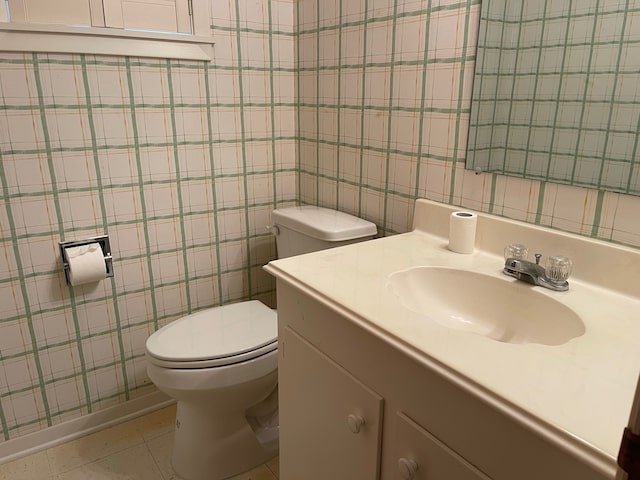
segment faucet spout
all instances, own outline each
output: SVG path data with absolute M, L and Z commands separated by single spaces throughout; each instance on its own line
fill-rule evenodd
M 541 286 L 556 291 L 567 291 L 569 287 L 568 281 L 558 282 L 554 281 L 548 278 L 545 270 L 539 263 L 541 255 L 536 253 L 536 263 L 521 259 L 511 258 L 507 258 L 503 270 L 504 274 L 511 276 L 517 279 L 537 286 Z
M 534 285 L 539 285 L 539 279 L 545 275 L 544 269 L 538 264 L 526 260 L 511 258 L 505 260 L 504 272 L 505 274 Z

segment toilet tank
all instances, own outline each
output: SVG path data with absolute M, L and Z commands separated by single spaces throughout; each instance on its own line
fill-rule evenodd
M 377 227 L 373 223 L 339 211 L 315 206 L 301 206 L 299 207 L 290 207 L 274 210 L 272 218 L 275 228 L 277 250 L 279 258 L 283 258 L 359 242 L 373 238 L 377 233 Z

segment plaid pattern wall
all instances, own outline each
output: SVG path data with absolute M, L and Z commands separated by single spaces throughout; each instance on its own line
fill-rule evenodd
M 639 197 L 494 174 L 476 174 L 464 168 L 480 6 L 480 0 L 299 0 L 297 13 L 298 111 L 298 153 L 300 198 L 304 202 L 337 208 L 360 215 L 378 224 L 384 234 L 408 231 L 411 224 L 414 199 L 425 198 L 628 245 L 640 246 Z M 593 8 L 594 2 L 574 2 L 583 8 Z M 534 6 L 545 2 L 528 2 Z
M 516 2 L 494 1 L 483 3 L 470 134 L 469 161 L 486 170 L 576 185 L 640 194 L 639 170 L 636 160 L 640 134 L 639 127 L 640 91 L 638 87 L 640 28 L 640 1 L 601 0 L 597 2 L 574 2 L 570 0 L 557 0 L 553 2 Z
M 293 2 L 287 0 L 214 2 L 212 28 L 216 41 L 214 62 L 200 62 L 80 55 L 0 54 L 0 370 L 0 442 L 152 392 L 154 388 L 146 374 L 143 345 L 151 332 L 174 319 L 195 310 L 251 297 L 273 303 L 275 283 L 260 267 L 275 256 L 275 241 L 266 231 L 272 208 L 296 202 Z M 101 282 L 96 289 L 65 286 L 57 251 L 58 240 L 82 238 L 109 233 L 114 254 L 115 278 Z
M 156 327 L 192 310 L 248 297 L 273 298 L 273 284 L 259 266 L 274 255 L 273 242 L 262 230 L 274 205 L 295 203 L 297 186 L 300 201 L 340 208 L 372 220 L 387 234 L 409 230 L 414 199 L 422 197 L 640 247 L 639 197 L 496 175 L 477 175 L 463 168 L 479 7 L 478 0 L 298 0 L 296 11 L 291 0 L 221 0 L 213 3 L 212 31 L 216 38 L 216 60 L 208 63 L 61 55 L 0 55 L 0 402 L 1 442 L 152 391 L 144 370 L 143 347 L 147 337 Z M 97 291 L 69 290 L 63 283 L 55 245 L 60 238 L 78 238 L 109 231 L 117 257 L 114 281 L 103 282 Z

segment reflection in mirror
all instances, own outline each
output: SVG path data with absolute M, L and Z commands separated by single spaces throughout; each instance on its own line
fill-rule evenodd
M 467 168 L 555 182 L 640 195 L 639 134 L 640 108 L 640 0 L 557 0 L 522 2 L 503 0 L 483 0 L 471 113 Z

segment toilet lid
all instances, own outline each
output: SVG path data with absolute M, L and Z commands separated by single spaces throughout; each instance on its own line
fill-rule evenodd
M 256 352 L 255 356 L 264 354 L 266 350 L 277 348 L 277 313 L 259 301 L 248 301 L 204 310 L 181 318 L 159 329 L 147 339 L 146 350 L 149 355 L 157 359 L 172 362 L 199 362 L 220 359 L 229 359 L 226 361 L 214 362 L 218 365 L 235 363 L 239 356 L 244 360 L 255 357 L 250 352 Z M 276 345 L 270 349 L 271 344 Z

